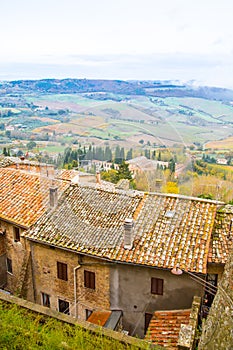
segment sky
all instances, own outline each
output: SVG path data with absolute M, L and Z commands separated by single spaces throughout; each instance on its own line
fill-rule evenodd
M 0 80 L 56 78 L 75 78 L 141 80 L 177 80 L 194 84 L 225 87 L 233 89 L 233 0 L 6 0 L 0 0 Z

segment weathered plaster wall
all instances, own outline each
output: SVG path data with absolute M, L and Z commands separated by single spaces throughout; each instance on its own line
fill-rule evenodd
M 179 276 L 175 276 L 168 270 L 140 267 L 119 264 L 116 266 L 112 266 L 111 271 L 110 286 L 111 284 L 111 309 L 119 309 L 123 311 L 123 328 L 128 331 L 132 335 L 144 336 L 145 317 L 145 313 L 152 313 L 157 310 L 166 310 L 191 308 L 193 296 L 202 296 L 202 286 L 194 281 L 185 273 Z M 163 295 L 155 295 L 151 294 L 151 277 L 160 278 L 164 280 L 164 291 Z
M 203 326 L 203 330 L 200 341 L 198 349 L 201 350 L 233 350 L 233 253 L 232 251 L 225 268 L 224 273 L 220 283 L 219 288 L 214 300 L 209 314 L 206 321 Z

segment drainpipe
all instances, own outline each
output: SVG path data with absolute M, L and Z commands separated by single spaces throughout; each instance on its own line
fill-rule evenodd
M 75 311 L 75 319 L 77 316 L 77 305 L 76 307 L 77 301 L 77 279 L 76 274 L 77 268 L 78 270 L 81 266 L 82 265 L 77 265 L 74 269 L 74 295 Z

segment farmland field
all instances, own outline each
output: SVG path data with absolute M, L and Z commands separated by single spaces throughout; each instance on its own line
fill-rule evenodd
M 202 98 L 186 97 L 159 97 L 147 95 L 132 95 L 96 92 L 90 93 L 35 93 L 26 93 L 19 99 L 10 97 L 14 107 L 11 114 L 1 115 L 0 123 L 13 127 L 12 135 L 17 134 L 17 128 L 23 128 L 24 137 L 32 135 L 53 135 L 53 142 L 59 137 L 65 138 L 69 137 L 74 140 L 91 139 L 101 143 L 106 141 L 113 145 L 117 142 L 128 143 L 128 147 L 136 147 L 140 141 L 158 145 L 172 146 L 173 144 L 188 145 L 195 143 L 204 144 L 227 139 L 233 135 L 233 108 L 231 104 Z M 3 107 L 0 111 L 8 111 Z

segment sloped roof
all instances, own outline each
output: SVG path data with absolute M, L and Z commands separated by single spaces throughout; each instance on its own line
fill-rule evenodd
M 109 318 L 111 314 L 111 311 L 93 311 L 87 320 L 89 322 L 96 324 L 100 326 L 104 326 Z
M 29 227 L 36 222 L 41 215 L 46 211 L 49 205 L 49 189 L 52 184 L 57 185 L 60 193 L 61 193 L 65 186 L 61 181 L 54 181 L 49 178 L 39 176 L 39 174 L 33 174 L 19 170 L 7 168 L 0 168 L 0 219 L 10 221 L 22 226 Z
M 189 321 L 191 309 L 186 309 L 188 310 L 156 311 L 154 314 L 150 322 L 146 335 L 145 339 L 150 341 L 155 344 L 165 347 L 169 349 L 178 349 L 177 345 L 178 341 L 181 324 L 189 324 Z
M 213 233 L 211 238 L 211 242 L 208 257 L 208 263 L 220 263 L 225 264 L 229 255 L 230 251 L 233 247 L 233 205 L 225 205 L 219 210 L 216 215 L 215 224 L 213 229 Z
M 128 192 L 119 190 L 107 191 L 100 188 L 81 185 L 71 185 L 64 193 L 56 209 L 52 212 L 48 212 L 29 230 L 25 234 L 29 239 L 76 251 L 82 253 L 118 262 L 130 263 L 169 269 L 178 266 L 182 269 L 195 272 L 206 273 L 207 258 L 213 225 L 218 203 L 213 201 L 176 195 L 168 195 L 152 193 L 146 194 L 139 192 Z M 132 249 L 124 249 L 124 229 L 123 225 L 126 218 L 133 218 L 135 223 L 133 236 L 134 240 Z
M 0 167 L 7 167 L 11 165 L 16 164 L 16 161 L 14 157 L 7 157 L 1 156 L 0 159 Z

